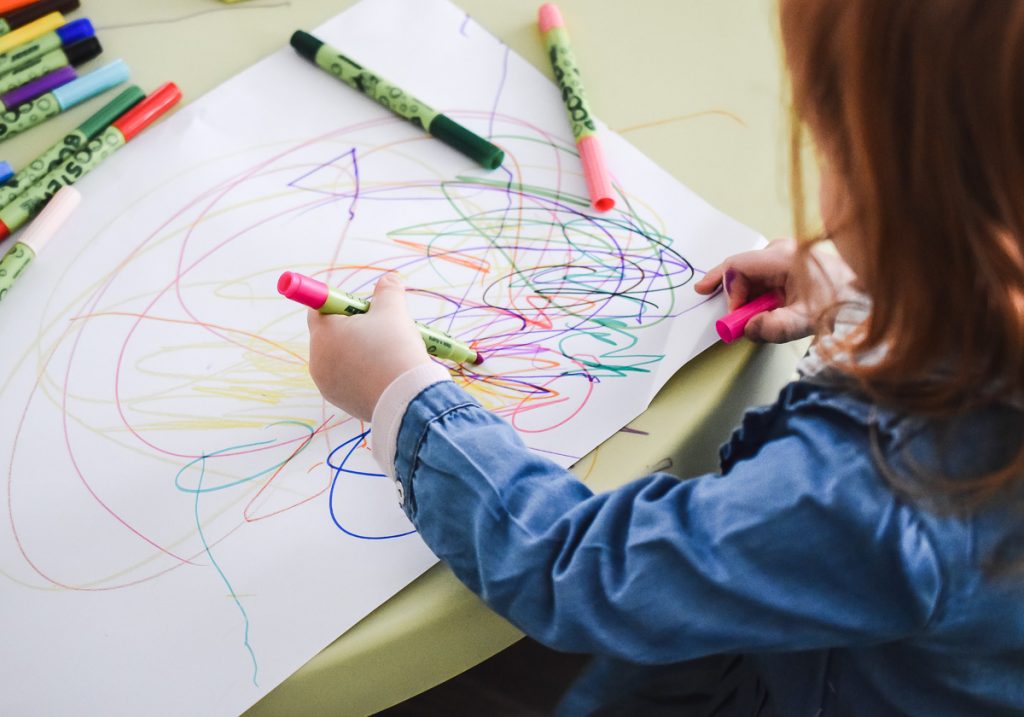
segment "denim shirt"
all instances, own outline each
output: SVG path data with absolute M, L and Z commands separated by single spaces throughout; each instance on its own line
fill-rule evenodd
M 988 563 L 997 558 L 1021 562 L 1021 501 L 1006 501 L 966 516 L 927 506 L 894 489 L 871 454 L 876 450 L 894 472 L 932 467 L 953 476 L 996 467 L 1022 445 L 1020 411 L 994 408 L 940 429 L 881 409 L 835 386 L 802 379 L 785 387 L 775 405 L 750 411 L 721 452 L 721 472 L 684 480 L 660 472 L 598 495 L 568 472 L 526 448 L 515 431 L 450 381 L 436 382 L 411 394 L 384 447 L 386 469 L 398 482 L 404 510 L 428 545 L 489 606 L 536 640 L 561 651 L 592 653 L 652 666 L 721 653 L 751 654 L 777 714 L 788 716 L 875 715 L 1024 715 L 1024 580 L 989 574 Z

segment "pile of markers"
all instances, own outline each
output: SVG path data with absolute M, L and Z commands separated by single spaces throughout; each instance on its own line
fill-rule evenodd
M 64 15 L 78 9 L 80 0 L 0 0 L 0 142 L 41 124 L 48 119 L 128 81 L 130 74 L 127 65 L 119 59 L 79 77 L 76 68 L 97 57 L 103 51 L 88 18 L 67 21 Z M 166 83 L 148 96 L 136 85 L 129 86 L 26 166 L 16 171 L 5 162 L 0 162 L 0 241 L 4 240 L 40 212 L 54 194 L 77 181 L 171 108 L 182 96 L 175 83 Z M 36 241 L 35 248 L 20 241 L 0 259 L 0 301 L 40 246 Z

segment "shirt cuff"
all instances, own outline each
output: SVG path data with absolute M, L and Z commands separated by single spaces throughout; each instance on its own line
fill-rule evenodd
M 371 452 L 377 463 L 390 478 L 395 479 L 394 461 L 398 435 L 408 404 L 425 389 L 437 383 L 452 380 L 449 371 L 439 364 L 432 361 L 408 370 L 393 380 L 379 397 L 371 418 L 372 430 Z

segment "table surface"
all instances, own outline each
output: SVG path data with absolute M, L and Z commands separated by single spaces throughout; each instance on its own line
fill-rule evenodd
M 603 0 L 561 0 L 563 10 L 594 112 L 612 129 L 721 210 L 770 237 L 788 234 L 791 226 L 787 193 L 787 131 L 775 5 L 758 0 L 635 0 L 629 4 Z M 342 636 L 247 712 L 251 716 L 286 714 L 365 714 L 382 709 L 444 681 L 512 644 L 522 633 L 490 611 L 443 566 L 438 564 Z M 148 91 L 170 79 L 180 86 L 188 103 L 286 43 L 293 29 L 310 29 L 354 3 L 350 0 L 251 0 L 230 4 L 208 0 L 83 0 L 83 8 L 71 17 L 90 17 L 105 51 L 90 67 L 121 57 L 130 65 L 134 81 Z M 610 488 L 655 470 L 669 470 L 685 477 L 714 469 L 715 448 L 746 406 L 767 401 L 790 376 L 803 345 L 754 350 L 749 344 L 717 345 L 680 370 L 655 399 L 649 410 L 582 460 L 573 470 L 597 491 Z M 552 74 L 535 27 L 538 0 L 455 0 L 470 17 L 548 75 Z M 94 111 L 96 103 L 86 103 L 3 145 L 0 152 L 17 170 Z

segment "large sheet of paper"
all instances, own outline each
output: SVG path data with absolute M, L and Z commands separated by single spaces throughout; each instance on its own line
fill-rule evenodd
M 307 375 L 305 310 L 275 293 L 282 270 L 303 271 L 364 296 L 384 271 L 401 272 L 415 317 L 476 346 L 488 356 L 483 367 L 451 367 L 457 380 L 484 405 L 512 422 L 532 448 L 568 466 L 641 412 L 673 371 L 714 341 L 713 322 L 724 304 L 695 295 L 691 285 L 705 267 L 762 241 L 755 233 L 717 212 L 610 131 L 602 136 L 619 195 L 618 208 L 603 216 L 590 211 L 559 91 L 546 77 L 444 0 L 367 0 L 315 30 L 319 36 L 507 150 L 504 166 L 490 173 L 284 48 L 143 134 L 79 184 L 86 201 L 0 305 L 4 337 L 0 360 L 0 463 L 5 481 L 0 554 L 3 627 L 0 708 L 4 714 L 228 714 L 240 712 L 436 561 L 397 508 L 395 490 L 369 457 L 370 428 L 324 404 Z

